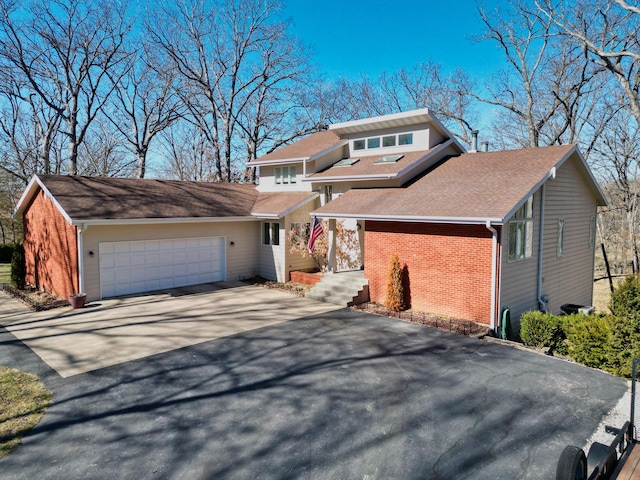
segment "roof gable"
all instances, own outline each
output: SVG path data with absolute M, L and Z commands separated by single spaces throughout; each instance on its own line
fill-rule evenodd
M 340 136 L 333 132 L 329 131 L 321 131 L 312 134 L 294 143 L 288 145 L 262 156 L 248 164 L 250 166 L 285 160 L 297 160 L 301 161 L 320 154 L 330 151 L 347 143 L 347 141 L 341 140 Z

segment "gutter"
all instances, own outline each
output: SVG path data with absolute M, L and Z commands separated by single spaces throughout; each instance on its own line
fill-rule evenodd
M 537 300 L 540 311 L 547 313 L 547 307 L 546 303 L 542 297 L 542 281 L 543 259 L 544 230 L 545 208 L 545 190 L 546 184 L 543 184 L 541 188 L 541 198 L 540 221 L 539 246 L 539 250 L 537 272 Z
M 167 218 L 145 218 L 123 219 L 111 219 L 75 220 L 68 222 L 73 226 L 85 226 L 85 228 L 91 225 L 135 225 L 158 224 L 173 224 L 196 223 L 238 222 L 239 221 L 255 221 L 257 217 L 251 216 L 237 216 L 235 217 L 189 217 Z
M 73 293 L 85 293 L 85 281 L 83 256 L 83 232 L 89 227 L 85 224 L 81 224 L 77 226 L 77 241 L 78 253 L 77 251 L 78 259 L 78 292 Z
M 362 220 L 389 221 L 398 222 L 425 223 L 467 224 L 484 225 L 488 222 L 494 225 L 502 225 L 505 221 L 501 218 L 462 217 L 447 217 L 425 216 L 378 215 L 374 214 L 360 214 L 324 213 L 315 211 L 309 215 L 324 219 L 339 219 L 348 218 Z
M 543 252 L 544 240 L 545 207 L 545 203 L 546 181 L 541 187 L 540 233 L 539 236 L 539 250 L 537 274 L 537 299 L 540 310 L 546 313 L 548 298 L 543 298 L 542 291 Z M 551 179 L 555 179 L 557 171 L 555 167 L 551 171 L 549 177 Z
M 487 219 L 485 226 L 492 234 L 492 253 L 491 257 L 492 261 L 491 288 L 491 296 L 490 319 L 490 329 L 495 332 L 496 303 L 497 297 L 496 293 L 497 289 L 497 240 L 498 234 L 496 229 L 491 225 L 491 221 Z

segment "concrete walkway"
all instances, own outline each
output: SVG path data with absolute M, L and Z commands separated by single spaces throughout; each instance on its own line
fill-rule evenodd
M 33 312 L 16 300 L 0 291 L 0 324 L 24 343 L 63 377 L 67 377 L 192 345 L 291 320 L 338 310 L 339 306 L 293 296 L 286 293 L 236 282 L 223 282 L 169 290 L 131 297 L 103 300 L 89 304 L 85 309 L 74 310 L 68 307 L 42 312 Z

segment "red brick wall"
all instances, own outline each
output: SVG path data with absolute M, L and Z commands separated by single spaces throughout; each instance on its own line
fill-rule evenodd
M 401 266 L 407 266 L 410 295 L 410 307 L 416 310 L 489 324 L 491 307 L 492 235 L 484 226 L 464 225 L 385 222 L 367 221 L 365 235 L 365 277 L 369 280 L 370 296 L 373 302 L 384 304 L 387 285 L 387 275 L 391 254 L 398 254 Z
M 71 226 L 49 198 L 40 190 L 24 213 L 24 242 L 27 273 L 26 281 L 36 286 L 40 289 L 53 293 L 62 298 L 66 298 L 70 294 L 78 292 L 77 238 L 76 233 L 76 227 Z

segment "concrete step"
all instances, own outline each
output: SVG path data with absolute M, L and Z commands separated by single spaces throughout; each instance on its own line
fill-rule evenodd
M 368 282 L 364 277 L 363 271 L 356 271 L 354 272 L 342 272 L 335 274 L 325 274 L 320 282 L 310 289 L 306 296 L 325 302 L 348 306 L 358 303 L 362 303 L 368 300 Z

